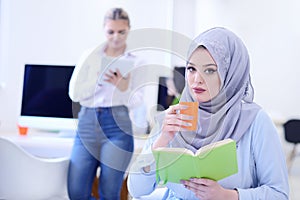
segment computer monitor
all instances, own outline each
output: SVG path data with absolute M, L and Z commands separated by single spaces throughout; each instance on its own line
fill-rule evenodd
M 172 78 L 166 77 L 159 77 L 158 91 L 157 102 L 157 111 L 163 111 L 167 109 L 172 103 L 173 99 L 174 101 L 175 96 L 170 96 L 168 93 L 168 88 L 167 81 Z
M 77 125 L 77 114 L 80 108 L 79 104 L 72 102 L 68 94 L 69 82 L 75 66 L 61 65 L 49 65 L 29 64 L 25 64 L 23 87 L 22 96 L 21 113 L 19 119 L 19 125 L 31 128 L 39 129 L 52 132 L 67 131 L 75 132 Z
M 184 88 L 185 84 L 185 72 L 186 68 L 183 66 L 175 66 L 173 70 L 173 77 L 159 77 L 158 93 L 157 106 L 157 111 L 163 111 L 169 107 L 170 105 L 178 103 L 181 94 Z

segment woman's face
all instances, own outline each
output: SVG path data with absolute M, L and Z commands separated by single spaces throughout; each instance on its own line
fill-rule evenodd
M 208 51 L 204 47 L 199 47 L 193 52 L 187 65 L 187 81 L 191 92 L 195 99 L 199 102 L 206 102 L 217 96 L 220 90 L 221 82 L 217 69 L 217 66 L 215 62 Z
M 105 21 L 104 28 L 105 33 L 108 43 L 108 45 L 110 48 L 117 49 L 123 48 L 126 44 L 126 40 L 128 35 L 129 29 L 128 22 L 129 21 L 120 19 L 121 20 L 111 20 L 109 19 Z

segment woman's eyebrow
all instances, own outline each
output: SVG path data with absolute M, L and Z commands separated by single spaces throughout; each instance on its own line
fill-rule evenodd
M 217 65 L 213 63 L 208 63 L 210 64 L 201 65 L 204 67 L 208 67 L 213 66 L 217 67 Z
M 217 65 L 213 63 L 207 63 L 209 64 L 200 65 L 203 67 L 208 67 L 213 66 L 217 67 Z M 191 62 L 187 62 L 187 65 L 191 65 L 195 66 L 197 65 Z
M 196 66 L 194 63 L 187 61 L 187 65 L 191 65 Z

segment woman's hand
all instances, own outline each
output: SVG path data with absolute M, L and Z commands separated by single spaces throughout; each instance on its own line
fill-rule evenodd
M 154 149 L 159 147 L 163 147 L 167 146 L 170 141 L 174 138 L 175 134 L 179 131 L 186 131 L 188 130 L 182 127 L 183 126 L 191 126 L 191 123 L 184 121 L 187 120 L 191 120 L 192 116 L 191 116 L 180 114 L 180 110 L 186 109 L 187 107 L 186 105 L 182 105 L 179 104 L 171 106 L 166 110 L 165 111 L 165 118 L 164 118 L 162 127 L 161 134 L 157 140 L 153 143 L 152 148 Z
M 122 92 L 127 90 L 129 85 L 130 75 L 129 73 L 127 76 L 128 77 L 123 77 L 119 70 L 120 69 L 116 69 L 116 71 L 109 70 L 109 72 L 105 74 L 106 79 L 104 80 L 116 86 Z
M 182 180 L 181 183 L 188 189 L 194 192 L 196 196 L 197 197 L 202 200 L 225 200 L 223 199 L 230 200 L 238 200 L 238 194 L 236 190 L 233 190 L 225 189 L 221 186 L 215 181 L 209 179 L 199 178 L 192 178 L 189 180 Z

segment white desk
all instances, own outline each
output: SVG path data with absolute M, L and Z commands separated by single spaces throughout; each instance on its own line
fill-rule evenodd
M 59 137 L 58 133 L 36 132 L 30 132 L 30 130 L 26 136 L 22 136 L 17 133 L 0 133 L 0 136 L 4 137 L 11 140 L 23 148 L 29 153 L 35 156 L 47 158 L 64 157 L 68 157 L 70 156 L 73 144 L 73 138 Z
M 66 137 L 60 137 L 61 135 L 57 133 L 53 133 L 37 132 L 28 131 L 28 135 L 24 136 L 19 135 L 17 132 L 13 133 L 0 133 L 0 136 L 11 140 L 23 148 L 29 153 L 35 156 L 46 158 L 65 157 L 70 157 L 74 139 Z M 146 140 L 148 135 L 139 135 L 134 137 L 134 141 L 135 151 L 133 156 L 132 161 L 129 166 L 130 166 L 140 152 Z M 123 184 L 121 195 L 128 198 L 128 191 L 126 186 L 127 176 L 127 172 L 124 178 L 125 178 Z M 97 185 L 97 181 L 93 184 Z M 93 191 L 96 195 L 97 191 Z
M 35 156 L 47 158 L 64 157 L 70 157 L 74 139 L 70 137 L 63 137 L 58 133 L 39 132 L 33 131 L 28 131 L 28 133 L 26 136 L 22 136 L 17 133 L 0 133 L 0 136 L 7 138 L 11 140 L 15 143 L 19 145 L 23 148 L 29 153 Z M 140 135 L 135 137 L 134 144 L 136 153 L 139 153 L 145 142 L 147 138 L 147 135 Z

